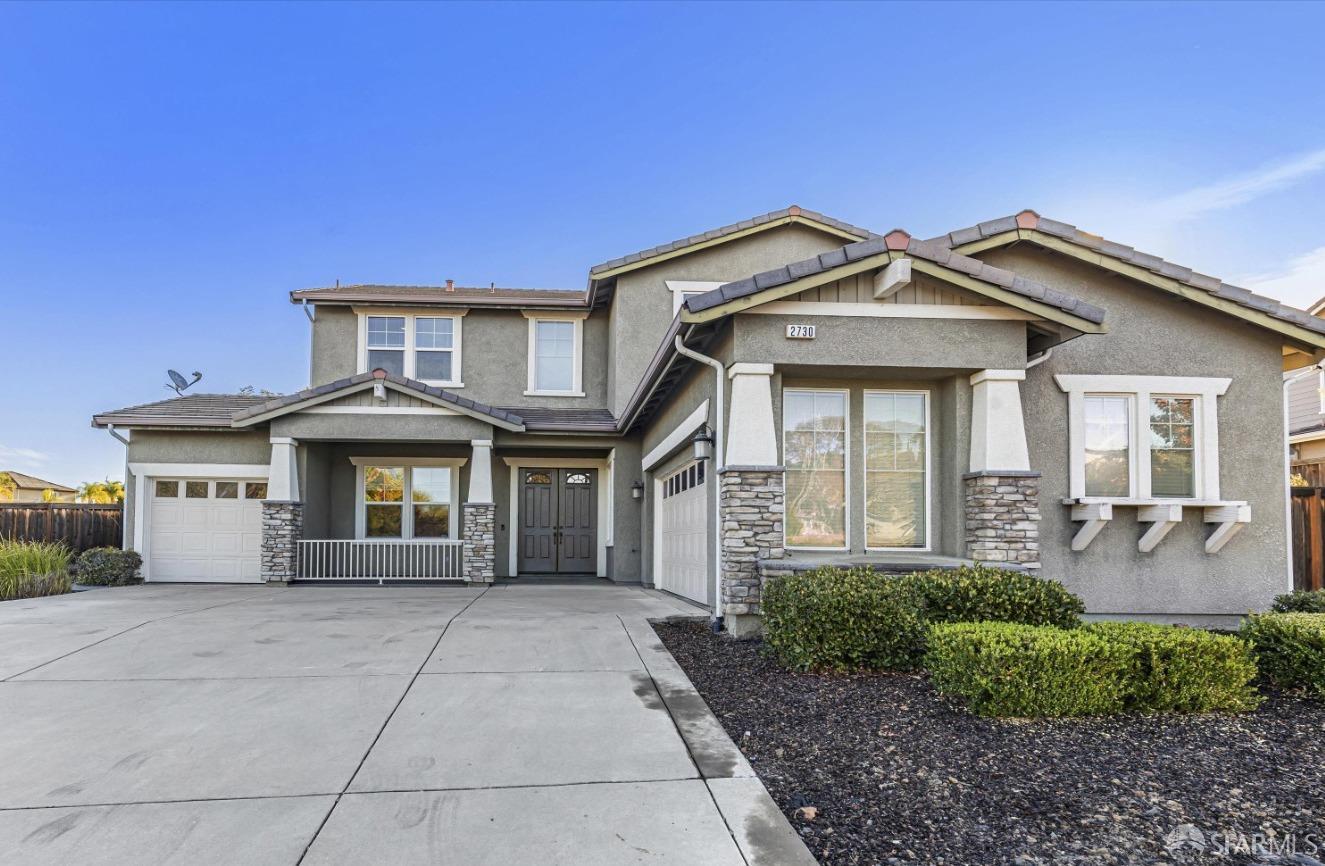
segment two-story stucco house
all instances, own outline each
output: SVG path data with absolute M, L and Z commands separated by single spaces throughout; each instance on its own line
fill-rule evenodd
M 467 580 L 573 573 L 648 584 L 712 607 L 736 634 L 756 627 L 761 578 L 831 561 L 907 569 L 975 560 L 1040 570 L 1084 596 L 1091 612 L 1187 619 L 1259 609 L 1288 586 L 1281 371 L 1314 363 L 1325 349 L 1325 320 L 1028 211 L 922 241 L 898 229 L 882 235 L 803 209 L 792 207 L 593 266 L 585 291 L 359 285 L 294 291 L 311 325 L 310 388 L 275 399 L 226 395 L 189 396 L 99 414 L 93 421 L 128 439 L 126 543 L 143 553 L 148 581 Z

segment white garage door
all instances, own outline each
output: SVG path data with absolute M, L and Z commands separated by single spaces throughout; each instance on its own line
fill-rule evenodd
M 707 605 L 708 567 L 708 518 L 706 472 L 704 462 L 693 462 L 662 480 L 659 491 L 658 516 L 660 523 L 660 541 L 658 588 Z
M 159 479 L 151 483 L 147 576 L 150 581 L 205 582 L 260 582 L 261 500 L 266 497 L 266 482 L 259 480 L 213 479 Z

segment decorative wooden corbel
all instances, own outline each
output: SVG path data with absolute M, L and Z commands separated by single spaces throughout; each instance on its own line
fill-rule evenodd
M 1214 530 L 1205 540 L 1205 551 L 1209 554 L 1218 553 L 1251 519 L 1251 510 L 1249 505 L 1241 503 L 1230 503 L 1221 505 L 1205 507 L 1203 522 L 1209 524 L 1217 524 Z
M 1071 520 L 1083 523 L 1072 540 L 1071 549 L 1078 552 L 1085 550 L 1113 517 L 1113 504 L 1106 502 L 1074 503 L 1071 513 Z
M 1152 524 L 1138 542 L 1138 549 L 1143 553 L 1150 553 L 1182 519 L 1183 506 L 1176 504 L 1142 505 L 1138 510 L 1138 521 Z

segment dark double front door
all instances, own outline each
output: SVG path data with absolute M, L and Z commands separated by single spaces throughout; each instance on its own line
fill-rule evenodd
M 596 523 L 596 469 L 542 469 L 522 468 L 519 489 L 519 550 L 518 565 L 520 573 L 541 574 L 557 573 L 574 574 L 595 574 L 597 563 Z

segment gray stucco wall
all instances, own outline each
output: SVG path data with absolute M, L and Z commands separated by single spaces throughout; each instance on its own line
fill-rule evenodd
M 734 316 L 735 340 L 733 358 L 738 362 L 815 366 L 830 365 L 875 367 L 949 369 L 974 371 L 989 368 L 1011 369 L 1024 367 L 1026 359 L 1026 323 L 1021 321 L 767 315 L 750 313 Z M 786 338 L 786 325 L 796 323 L 816 325 L 816 338 L 811 340 Z
M 1032 468 L 1043 471 L 1041 539 L 1043 574 L 1063 582 L 1085 598 L 1089 611 L 1098 613 L 1235 614 L 1266 607 L 1276 593 L 1287 591 L 1281 388 L 1281 342 L 1272 334 L 1075 261 L 1024 246 L 987 253 L 982 258 L 1106 308 L 1109 334 L 1081 337 L 1056 348 L 1050 360 L 1029 371 L 1023 396 Z M 1206 555 L 1202 542 L 1210 530 L 1202 524 L 1200 509 L 1191 509 L 1152 553 L 1142 555 L 1135 546 L 1144 529 L 1132 508 L 1115 508 L 1113 521 L 1084 552 L 1073 553 L 1068 545 L 1076 529 L 1061 499 L 1068 494 L 1067 398 L 1052 379 L 1057 373 L 1232 377 L 1228 393 L 1218 400 L 1222 498 L 1250 502 L 1253 521 L 1218 554 Z
M 581 408 L 605 407 L 607 397 L 608 313 L 604 310 L 597 311 L 583 322 L 582 384 L 585 398 L 525 396 L 528 380 L 528 320 L 519 309 L 471 309 L 463 318 L 461 326 L 461 388 L 452 389 L 468 398 L 487 405 Z M 322 384 L 358 373 L 358 319 L 351 309 L 343 307 L 320 307 L 313 325 L 311 371 L 313 384 Z M 651 355 L 657 340 L 646 348 L 636 348 L 634 352 Z
M 617 280 L 608 338 L 611 345 L 610 405 L 614 412 L 620 412 L 636 387 L 649 361 L 674 317 L 672 294 L 665 284 L 667 280 L 733 281 L 843 246 L 848 241 L 807 227 L 793 225 L 750 236 L 621 275 Z
M 128 463 L 233 464 L 259 464 L 265 466 L 270 464 L 270 447 L 268 431 L 264 428 L 253 431 L 157 431 L 135 430 L 130 433 L 130 443 L 126 449 Z M 131 545 L 134 536 L 136 498 L 139 494 L 134 476 L 126 472 L 126 493 L 124 527 L 125 546 Z
M 492 439 L 492 424 L 464 415 L 413 415 L 325 414 L 294 413 L 273 419 L 271 423 L 271 435 L 310 440 L 358 440 L 370 442 L 384 440 L 460 441 L 466 443 L 473 439 Z

